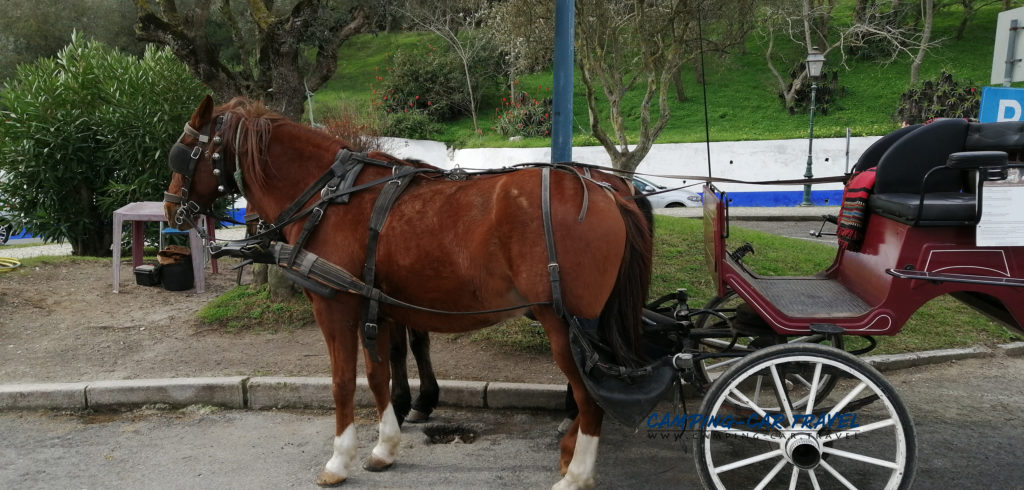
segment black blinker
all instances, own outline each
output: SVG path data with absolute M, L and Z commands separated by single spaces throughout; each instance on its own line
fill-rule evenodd
M 168 163 L 171 170 L 177 173 L 187 176 L 191 176 L 194 171 L 194 161 L 192 157 L 193 149 L 179 142 L 173 145 L 168 155 Z

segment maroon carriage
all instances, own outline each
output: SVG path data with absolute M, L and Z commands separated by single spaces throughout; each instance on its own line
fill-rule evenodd
M 692 324 L 687 336 L 698 353 L 676 363 L 692 363 L 695 383 L 710 385 L 700 412 L 706 422 L 694 446 L 704 484 L 715 487 L 749 486 L 753 482 L 783 486 L 839 484 L 851 487 L 908 488 L 914 477 L 915 436 L 908 412 L 890 385 L 872 367 L 843 351 L 843 335 L 894 335 L 920 306 L 938 296 L 950 294 L 1020 333 L 1024 311 L 1024 237 L 1019 217 L 1024 191 L 1019 165 L 1007 162 L 1024 148 L 1024 124 L 1017 122 L 983 124 L 948 118 L 899 130 L 879 140 L 867 150 L 853 171 L 874 171 L 875 181 L 871 192 L 845 202 L 840 227 L 854 220 L 859 232 L 842 242 L 832 265 L 817 275 L 806 277 L 763 277 L 751 271 L 741 262 L 750 245 L 727 252 L 728 214 L 725 195 L 709 185 L 704 192 L 705 235 L 708 267 L 716 283 L 718 297 L 706 308 L 686 315 Z M 830 343 L 838 349 L 817 344 Z

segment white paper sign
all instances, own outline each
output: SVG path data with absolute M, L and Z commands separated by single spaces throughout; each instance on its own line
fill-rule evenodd
M 977 226 L 976 235 L 976 246 L 1024 246 L 1024 180 L 1022 180 L 1021 169 L 1013 168 L 1008 170 L 1008 178 L 1004 181 L 984 182 L 982 216 Z

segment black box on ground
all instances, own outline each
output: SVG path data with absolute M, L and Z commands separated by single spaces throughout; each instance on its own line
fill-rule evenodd
M 194 288 L 194 274 L 192 268 L 192 261 L 188 259 L 177 263 L 171 264 L 164 264 L 160 266 L 160 279 L 165 290 L 172 291 L 182 291 Z
M 161 267 L 158 265 L 145 264 L 147 265 L 141 265 L 134 268 L 135 279 L 137 284 L 143 286 L 155 286 L 160 285 L 161 282 L 160 277 Z

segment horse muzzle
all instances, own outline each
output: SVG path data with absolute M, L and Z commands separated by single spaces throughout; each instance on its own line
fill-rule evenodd
M 186 201 L 181 196 L 165 192 L 164 203 L 164 214 L 167 221 L 175 228 L 181 230 L 188 230 L 194 227 L 196 219 L 200 213 L 199 205 L 193 201 Z

